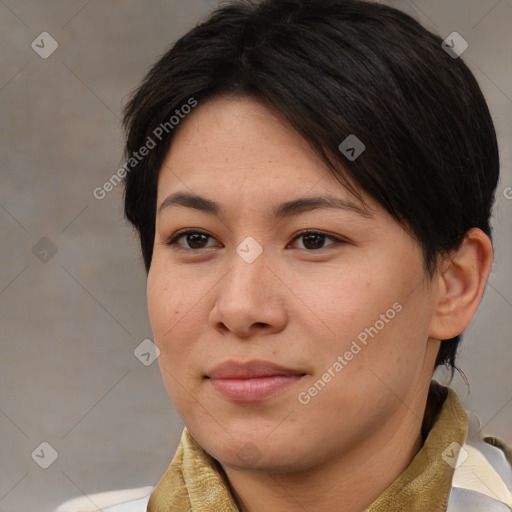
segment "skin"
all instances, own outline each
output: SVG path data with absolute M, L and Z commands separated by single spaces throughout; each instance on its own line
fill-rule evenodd
M 420 246 L 377 202 L 361 192 L 371 218 L 343 209 L 317 209 L 277 221 L 267 217 L 273 206 L 292 199 L 329 194 L 357 204 L 357 200 L 328 173 L 323 161 L 278 113 L 252 98 L 218 97 L 199 105 L 180 125 L 158 178 L 157 212 L 165 198 L 176 191 L 198 194 L 220 203 L 223 212 L 216 215 L 176 204 L 157 213 L 154 252 L 147 284 L 148 311 L 156 345 L 160 350 L 159 364 L 168 394 L 192 436 L 223 468 L 241 511 L 300 511 L 309 510 L 362 512 L 403 472 L 422 445 L 420 430 L 440 339 L 452 338 L 468 326 L 477 308 L 492 265 L 492 246 L 486 234 L 473 228 L 458 252 L 441 261 L 433 280 L 425 276 Z M 205 376 L 216 364 L 233 359 L 240 362 L 261 358 L 307 374 L 294 384 L 261 402 L 234 402 L 219 395 Z M 305 405 L 297 397 L 319 380 L 365 328 L 372 326 L 397 302 L 402 308 L 350 361 Z M 248 237 L 253 237 L 264 251 L 250 264 L 235 249 Z M 184 236 L 173 245 L 165 245 L 170 236 L 186 228 L 196 229 L 210 236 L 193 240 Z M 321 239 L 296 238 L 299 230 L 314 229 L 328 235 Z M 243 456 L 249 446 L 256 456 L 251 460 Z M 337 244 L 329 235 L 345 241 Z

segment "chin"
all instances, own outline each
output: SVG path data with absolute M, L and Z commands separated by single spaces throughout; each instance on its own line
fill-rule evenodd
M 213 437 L 211 431 L 205 432 L 204 441 L 201 434 L 196 435 L 189 429 L 191 434 L 207 453 L 223 465 L 235 470 L 253 470 L 273 472 L 280 472 L 299 471 L 310 467 L 304 457 L 308 451 L 303 449 L 298 453 L 296 446 L 291 446 L 289 440 L 291 436 L 269 438 L 268 435 L 259 437 L 254 435 L 254 431 L 248 428 L 246 433 L 232 432 L 233 437 L 223 431 L 221 439 L 218 432 Z

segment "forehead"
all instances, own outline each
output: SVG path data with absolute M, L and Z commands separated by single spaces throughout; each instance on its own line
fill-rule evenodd
M 166 169 L 185 171 L 189 177 L 199 174 L 204 177 L 208 174 L 215 180 L 220 177 L 225 177 L 225 181 L 236 177 L 248 179 L 255 174 L 260 180 L 267 178 L 277 180 L 288 176 L 291 168 L 306 178 L 306 174 L 313 174 L 312 178 L 318 180 L 321 175 L 320 161 L 309 146 L 293 129 L 282 116 L 252 98 L 234 98 L 220 97 L 211 99 L 200 105 L 182 122 L 176 134 L 162 168 L 163 176 Z
M 297 133 L 284 117 L 277 111 L 250 97 L 237 98 L 225 97 L 216 97 L 201 104 L 182 121 L 160 171 L 158 192 L 159 204 L 171 193 L 178 191 L 205 196 L 229 194 L 240 199 L 253 199 L 265 201 L 271 194 L 275 201 L 284 201 L 292 196 L 326 195 L 337 196 L 361 204 L 331 173 L 324 161 L 301 135 Z M 358 188 L 368 207 L 372 204 L 371 200 Z

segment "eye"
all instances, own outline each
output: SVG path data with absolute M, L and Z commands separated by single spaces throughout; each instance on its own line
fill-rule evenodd
M 201 244 L 204 244 L 208 238 L 212 238 L 211 236 L 203 232 L 194 230 L 185 230 L 178 233 L 165 242 L 165 245 L 171 246 L 177 244 L 181 248 L 187 250 L 193 250 L 206 248 Z M 183 237 L 190 247 L 184 247 L 177 242 Z
M 327 234 L 320 231 L 310 230 L 306 230 L 297 234 L 293 240 L 294 241 L 302 238 L 305 242 L 303 245 L 305 246 L 304 249 L 314 249 L 312 250 L 325 249 L 322 246 L 326 239 L 334 240 L 334 243 L 329 245 L 345 244 L 345 241 L 335 237 Z
M 165 245 L 171 246 L 176 245 L 182 249 L 196 251 L 207 248 L 205 245 L 209 239 L 214 237 L 201 231 L 193 230 L 185 230 L 178 233 L 165 242 Z M 299 239 L 304 239 L 303 247 L 298 249 L 303 249 L 309 251 L 314 250 L 325 249 L 323 245 L 327 238 L 334 241 L 331 245 L 343 244 L 347 242 L 338 238 L 319 231 L 311 230 L 304 230 L 296 235 L 292 241 L 292 243 Z M 184 246 L 178 243 L 183 238 L 188 246 Z

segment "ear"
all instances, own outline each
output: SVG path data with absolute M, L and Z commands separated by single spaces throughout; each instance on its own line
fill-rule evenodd
M 477 228 L 472 228 L 467 234 L 460 248 L 442 261 L 435 278 L 438 286 L 436 291 L 433 316 L 429 333 L 430 337 L 440 340 L 450 339 L 462 333 L 469 325 L 477 310 L 492 268 L 493 260 L 493 248 L 490 239 L 484 232 Z

